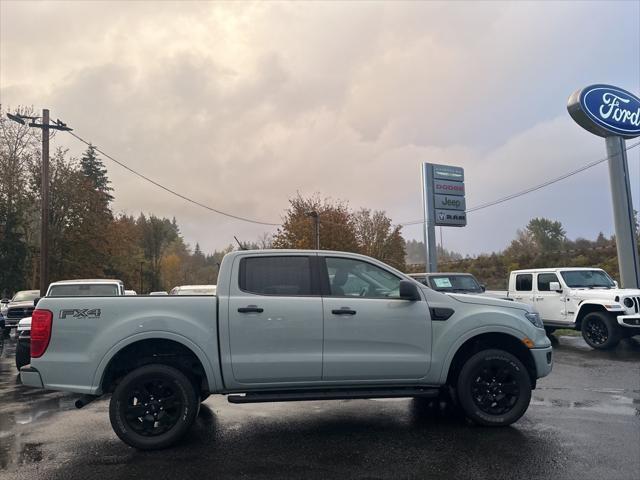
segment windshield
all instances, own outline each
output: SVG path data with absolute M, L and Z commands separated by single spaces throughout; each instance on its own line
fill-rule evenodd
M 12 302 L 14 302 L 33 301 L 40 296 L 39 291 L 33 290 L 31 291 L 21 291 L 16 293 L 12 300 Z
M 433 276 L 429 278 L 431 286 L 434 290 L 446 292 L 462 292 L 481 293 L 482 289 L 474 277 L 470 275 L 443 275 L 441 276 Z
M 574 271 L 564 271 L 560 273 L 568 287 L 573 288 L 612 288 L 615 286 L 614 282 L 608 274 L 601 270 L 578 270 Z
M 118 286 L 113 284 L 68 284 L 64 285 L 52 285 L 49 290 L 47 296 L 54 297 L 81 296 L 118 296 L 119 292 Z

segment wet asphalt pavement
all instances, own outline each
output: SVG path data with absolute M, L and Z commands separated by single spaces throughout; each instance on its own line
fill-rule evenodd
M 327 478 L 534 479 L 612 479 L 631 480 L 640 478 L 640 336 L 622 342 L 614 352 L 600 352 L 589 349 L 580 337 L 561 337 L 555 342 L 555 365 L 552 374 L 539 382 L 527 414 L 512 427 L 490 429 L 472 426 L 441 405 L 427 405 L 414 400 L 364 400 L 232 405 L 220 396 L 211 396 L 203 405 L 194 429 L 178 447 L 158 452 L 139 452 L 118 441 L 108 421 L 108 399 L 96 401 L 78 412 L 73 406 L 74 395 L 35 390 L 20 386 L 14 364 L 15 340 L 5 339 L 0 360 L 0 480 L 9 479 L 117 479 L 286 478 L 323 479 Z

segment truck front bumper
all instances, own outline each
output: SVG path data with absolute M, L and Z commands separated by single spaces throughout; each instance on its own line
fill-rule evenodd
M 617 320 L 619 325 L 623 327 L 640 329 L 640 314 L 633 314 L 629 315 L 621 315 L 617 316 Z
M 536 366 L 537 378 L 541 378 L 547 376 L 552 370 L 553 364 L 553 360 L 552 347 L 550 346 L 548 347 L 539 348 L 535 348 L 529 349 L 532 355 Z
M 38 388 L 44 388 L 42 380 L 39 371 L 29 365 L 24 365 L 20 370 L 20 376 L 22 384 L 28 386 Z

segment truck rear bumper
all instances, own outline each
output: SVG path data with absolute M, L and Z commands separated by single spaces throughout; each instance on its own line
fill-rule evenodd
M 28 386 L 38 388 L 44 388 L 42 380 L 39 371 L 29 365 L 25 365 L 20 370 L 20 376 L 22 384 Z
M 534 360 L 537 374 L 537 378 L 541 378 L 546 376 L 552 371 L 553 363 L 552 347 L 550 345 L 549 347 L 539 348 L 534 348 L 530 350 Z
M 619 325 L 623 327 L 630 328 L 635 328 L 639 329 L 640 334 L 640 314 L 633 314 L 631 315 L 621 315 L 617 316 L 617 320 Z

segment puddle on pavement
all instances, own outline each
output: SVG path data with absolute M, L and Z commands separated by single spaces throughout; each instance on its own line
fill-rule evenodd
M 636 399 L 620 394 L 610 394 L 605 401 L 589 399 L 574 401 L 552 398 L 548 398 L 538 395 L 534 395 L 531 401 L 531 405 L 558 408 L 576 409 L 604 414 L 640 416 L 640 399 Z
M 1 338 L 0 343 L 0 358 L 4 361 L 0 362 L 0 470 L 10 469 L 23 464 L 40 462 L 43 458 L 41 444 L 28 441 L 25 428 L 29 425 L 44 421 L 58 412 L 75 409 L 74 402 L 77 396 L 65 393 L 48 391 L 22 386 L 13 361 L 15 342 L 10 338 Z

